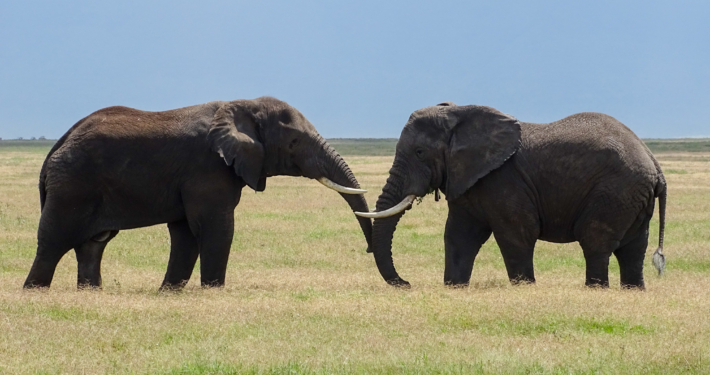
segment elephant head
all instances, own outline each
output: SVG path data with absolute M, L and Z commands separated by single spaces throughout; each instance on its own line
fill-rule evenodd
M 396 147 L 396 155 L 385 186 L 376 203 L 376 212 L 369 213 L 355 212 L 360 216 L 375 219 L 373 229 L 373 250 L 377 266 L 382 277 L 391 285 L 408 286 L 408 282 L 399 277 L 393 265 L 391 249 L 393 233 L 399 220 L 415 199 L 434 191 L 438 199 L 438 190 L 444 191 L 448 202 L 457 199 L 480 179 L 493 170 L 499 167 L 518 150 L 521 137 L 520 123 L 515 119 L 492 108 L 481 106 L 460 106 L 447 102 L 413 112 L 402 132 Z
M 222 105 L 215 113 L 208 136 L 211 146 L 247 185 L 258 192 L 265 189 L 267 177 L 278 175 L 301 176 L 317 180 L 326 186 L 340 193 L 353 211 L 368 211 L 367 203 L 363 195 L 366 191 L 361 189 L 349 167 L 342 158 L 325 140 L 316 130 L 314 126 L 296 109 L 284 102 L 270 97 L 263 97 L 252 100 L 236 100 Z M 372 224 L 369 218 L 357 217 L 368 244 L 368 252 L 370 252 Z

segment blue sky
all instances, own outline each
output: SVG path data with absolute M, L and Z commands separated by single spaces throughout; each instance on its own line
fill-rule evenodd
M 582 111 L 604 112 L 618 118 L 643 138 L 710 136 L 710 2 L 704 1 L 336 1 L 122 1 L 118 2 L 76 1 L 0 1 L 0 138 L 59 137 L 74 123 L 95 110 L 116 104 L 147 110 L 165 110 L 216 100 L 230 100 L 270 95 L 289 102 L 307 116 L 325 137 L 397 137 L 412 111 L 444 101 L 492 106 L 523 121 L 548 122 Z

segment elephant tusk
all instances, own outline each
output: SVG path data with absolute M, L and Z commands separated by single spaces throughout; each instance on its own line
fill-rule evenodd
M 398 204 L 386 210 L 378 212 L 354 212 L 358 216 L 376 219 L 389 217 L 397 214 L 405 210 L 411 206 L 413 202 L 416 198 L 416 195 L 408 195 Z
M 349 188 L 338 184 L 332 181 L 325 177 L 322 177 L 317 180 L 325 186 L 331 189 L 344 194 L 363 194 L 367 192 L 367 191 L 363 189 Z

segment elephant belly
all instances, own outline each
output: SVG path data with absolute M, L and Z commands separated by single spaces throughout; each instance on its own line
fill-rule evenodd
M 569 208 L 563 206 L 561 207 L 550 207 L 546 210 L 544 210 L 540 221 L 541 226 L 539 239 L 545 241 L 555 243 L 568 243 L 578 241 L 574 234 L 574 226 L 576 219 L 576 215 L 573 214 Z
M 564 226 L 560 226 L 552 227 L 548 226 L 547 228 L 543 225 L 539 239 L 545 241 L 555 243 L 568 243 L 576 241 L 572 232 L 571 228 Z
M 577 241 L 574 234 L 574 226 L 577 219 L 577 214 L 578 208 L 582 203 L 572 197 L 565 197 L 561 194 L 556 196 L 557 199 L 553 200 L 548 198 L 543 200 L 546 204 L 542 204 L 539 211 L 540 217 L 540 234 L 539 239 L 549 242 L 558 243 L 568 243 Z
M 103 197 L 99 216 L 100 220 L 104 220 L 115 229 L 121 230 L 130 229 L 177 221 L 185 217 L 185 211 L 178 193 L 171 193 L 165 192 L 161 194 L 127 194 L 124 192 L 121 194 L 114 194 Z

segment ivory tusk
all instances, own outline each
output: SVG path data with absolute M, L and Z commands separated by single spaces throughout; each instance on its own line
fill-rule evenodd
M 363 194 L 368 191 L 361 189 L 351 188 L 339 185 L 325 177 L 322 177 L 317 180 L 325 186 L 331 189 L 344 194 Z
M 376 219 L 389 217 L 397 214 L 405 210 L 410 207 L 413 202 L 416 199 L 416 195 L 408 195 L 398 204 L 386 210 L 378 212 L 355 212 L 356 215 L 363 217 Z

